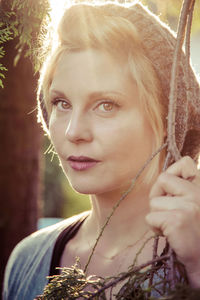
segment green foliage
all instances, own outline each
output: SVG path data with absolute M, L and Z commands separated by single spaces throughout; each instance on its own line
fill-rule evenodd
M 0 87 L 3 88 L 4 87 L 3 84 L 3 80 L 1 80 L 5 78 L 5 74 L 4 76 L 3 72 L 8 70 L 0 63 Z
M 37 71 L 39 69 L 39 65 L 36 59 L 37 54 L 37 50 L 39 47 L 39 40 L 38 38 L 39 34 L 42 30 L 44 23 L 49 21 L 49 4 L 48 0 L 14 0 L 10 6 L 7 4 L 7 11 L 0 10 L 0 42 L 3 46 L 0 47 L 0 56 L 1 60 L 5 55 L 4 44 L 13 39 L 17 39 L 17 43 L 16 47 L 17 51 L 17 54 L 14 60 L 14 65 L 16 65 L 20 58 L 22 54 L 26 57 L 31 57 L 34 61 L 35 70 Z M 0 66 L 0 86 L 3 87 L 2 79 L 6 76 L 2 73 L 7 70 L 1 63 Z
M 16 34 L 16 30 L 13 24 L 11 25 L 10 26 L 8 21 L 13 15 L 13 13 L 8 13 L 1 11 L 0 12 L 0 44 L 3 44 L 7 42 L 12 39 L 15 35 Z M 3 87 L 3 80 L 1 80 L 5 78 L 4 72 L 7 71 L 7 68 L 2 65 L 4 64 L 0 63 L 0 87 L 4 88 Z M 2 59 L 4 57 L 5 53 L 4 47 L 2 46 L 0 46 L 0 59 Z
M 21 1 L 23 0 L 14 0 L 12 5 L 11 10 L 15 12 L 17 28 L 18 32 L 17 37 L 18 35 L 18 43 L 16 47 L 19 52 L 15 58 L 15 65 L 20 58 L 22 52 L 25 48 L 24 54 L 25 58 L 31 56 L 34 60 L 36 70 L 38 70 L 39 66 L 37 61 L 34 56 L 37 55 L 37 50 L 39 46 L 39 41 L 38 37 L 41 31 L 44 24 L 50 22 L 49 9 L 49 4 L 48 0 L 39 0 L 35 1 L 29 0 Z

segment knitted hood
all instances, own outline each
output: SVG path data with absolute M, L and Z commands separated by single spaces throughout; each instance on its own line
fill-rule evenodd
M 110 3 L 99 7 L 102 14 L 109 16 L 120 16 L 125 18 L 132 22 L 137 29 L 144 49 L 147 57 L 151 60 L 153 66 L 160 80 L 162 88 L 166 101 L 165 105 L 168 105 L 169 100 L 171 72 L 176 39 L 175 33 L 171 31 L 169 27 L 164 23 L 155 15 L 142 5 L 137 2 L 128 8 Z M 189 82 L 186 82 L 186 60 L 184 52 L 182 51 L 179 61 L 178 75 L 178 84 L 177 95 L 175 135 L 177 147 L 183 156 L 188 155 L 197 160 L 200 150 L 200 87 L 196 76 L 191 66 L 189 66 Z M 40 90 L 38 99 L 39 115 L 48 130 L 48 118 L 46 109 L 42 98 L 42 94 Z M 79 4 L 83 10 L 87 10 L 87 5 Z M 73 9 L 73 7 L 68 10 Z

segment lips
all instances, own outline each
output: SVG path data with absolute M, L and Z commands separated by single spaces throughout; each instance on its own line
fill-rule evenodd
M 84 156 L 69 156 L 67 160 L 68 161 L 71 168 L 77 171 L 84 171 L 95 166 L 95 165 L 101 161 L 97 160 L 96 160 L 92 158 Z

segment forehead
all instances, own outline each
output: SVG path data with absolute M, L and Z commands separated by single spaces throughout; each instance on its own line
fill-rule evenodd
M 63 53 L 58 60 L 52 79 L 51 89 L 60 89 L 64 86 L 68 88 L 73 85 L 76 84 L 78 88 L 89 86 L 94 88 L 98 88 L 101 86 L 107 88 L 112 85 L 114 89 L 114 87 L 118 88 L 123 85 L 126 85 L 127 80 L 129 80 L 133 83 L 130 73 L 129 69 L 128 64 L 124 59 L 117 59 L 105 51 L 101 51 L 92 49 L 82 51 L 78 52 Z

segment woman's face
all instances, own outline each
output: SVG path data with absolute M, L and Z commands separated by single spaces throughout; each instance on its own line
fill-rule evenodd
M 57 152 L 64 170 L 73 188 L 80 193 L 93 194 L 100 194 L 117 190 L 122 191 L 128 186 L 141 167 L 151 155 L 154 141 L 152 131 L 144 112 L 144 109 L 140 103 L 138 92 L 134 82 L 130 74 L 126 63 L 118 61 L 106 52 L 92 49 L 63 55 L 59 58 L 50 89 L 50 106 L 51 106 L 49 131 L 54 146 Z

